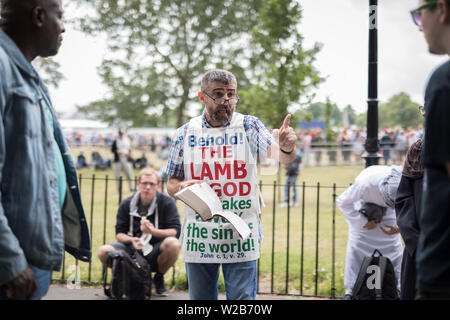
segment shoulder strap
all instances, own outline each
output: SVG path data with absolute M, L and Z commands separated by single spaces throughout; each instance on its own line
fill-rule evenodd
M 195 117 L 190 120 L 189 123 L 189 128 L 193 128 L 200 129 L 202 128 L 202 115 Z
M 366 277 L 366 273 L 367 269 L 371 263 L 372 261 L 372 257 L 365 257 L 361 266 L 360 270 L 358 274 L 357 280 L 355 282 L 354 289 L 353 287 L 352 294 L 354 296 L 358 293 L 362 286 Z
M 244 127 L 244 115 L 240 113 L 236 112 L 234 112 L 233 115 L 230 125 L 232 127 Z
M 130 221 L 129 225 L 130 224 L 129 234 L 132 238 L 133 236 L 133 232 L 134 216 L 132 215 L 130 215 Z
M 384 277 L 385 272 L 386 268 L 387 260 L 385 257 L 381 256 L 379 258 L 380 276 L 380 282 L 381 286 L 378 290 L 378 288 L 375 288 L 376 300 L 382 300 L 383 298 L 382 292 Z
M 373 252 L 372 257 L 375 257 L 375 253 L 378 253 L 378 256 L 381 257 L 383 256 L 381 252 L 377 249 L 376 248 Z

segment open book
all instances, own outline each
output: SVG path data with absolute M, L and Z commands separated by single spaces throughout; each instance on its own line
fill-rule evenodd
M 239 234 L 242 239 L 246 240 L 251 233 L 250 229 L 245 221 L 233 212 L 229 211 L 223 211 L 221 201 L 215 191 L 206 183 L 204 182 L 200 184 L 194 184 L 181 190 L 174 195 L 199 214 L 203 221 L 209 220 L 216 216 L 222 217 L 232 224 Z

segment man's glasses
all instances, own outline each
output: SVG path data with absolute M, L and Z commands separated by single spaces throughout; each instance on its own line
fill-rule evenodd
M 425 116 L 426 111 L 424 106 L 419 106 L 419 110 L 422 116 Z
M 426 9 L 430 9 L 436 6 L 438 1 L 439 0 L 431 0 L 433 1 L 429 1 L 423 5 L 415 9 L 410 11 L 412 18 L 415 24 L 420 27 L 422 26 L 421 11 Z M 449 4 L 450 6 L 450 0 L 446 0 L 447 4 Z
M 157 183 L 149 182 L 140 182 L 139 184 L 144 187 L 150 186 L 148 187 L 154 187 L 158 185 Z
M 203 93 L 213 100 L 215 104 L 221 105 L 228 101 L 231 105 L 236 105 L 240 99 L 238 95 L 234 93 L 230 93 L 227 98 L 224 96 L 226 95 L 221 92 L 219 92 L 215 93 L 216 97 L 213 97 L 208 94 L 204 91 L 203 92 Z

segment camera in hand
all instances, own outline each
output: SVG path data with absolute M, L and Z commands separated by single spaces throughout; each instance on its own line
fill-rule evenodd
M 373 203 L 365 202 L 359 212 L 362 214 L 366 217 L 367 217 L 368 221 L 374 221 L 378 223 L 382 220 L 386 213 L 387 208 L 385 207 L 380 206 Z

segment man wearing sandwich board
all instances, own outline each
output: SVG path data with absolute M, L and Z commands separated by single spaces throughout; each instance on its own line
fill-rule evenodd
M 293 129 L 289 127 L 290 115 L 287 115 L 281 128 L 269 132 L 258 118 L 234 112 L 239 99 L 237 92 L 237 82 L 234 75 L 225 70 L 213 70 L 204 74 L 198 98 L 205 107 L 202 115 L 194 118 L 177 130 L 177 134 L 171 147 L 166 172 L 169 177 L 167 189 L 172 196 L 185 187 L 201 181 L 207 181 L 222 200 L 223 209 L 234 211 L 247 223 L 252 232 L 248 239 L 243 241 L 227 221 L 218 218 L 204 222 L 191 208 L 186 207 L 185 217 L 182 230 L 183 258 L 186 264 L 190 300 L 218 299 L 218 278 L 221 265 L 223 272 L 227 299 L 246 299 L 251 300 L 256 298 L 256 261 L 259 257 L 259 243 L 261 239 L 259 194 L 256 159 L 268 157 L 278 160 L 282 163 L 289 163 L 295 159 L 297 138 Z

